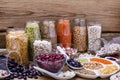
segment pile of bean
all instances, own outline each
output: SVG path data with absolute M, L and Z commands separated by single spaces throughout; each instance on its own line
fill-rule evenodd
M 88 26 L 88 46 L 89 50 L 97 50 L 101 47 L 101 43 L 99 39 L 98 41 L 98 38 L 101 38 L 101 25 L 91 25 L 93 26 Z
M 113 44 L 110 44 L 106 46 L 103 47 L 98 51 L 97 52 L 98 55 L 103 55 L 114 54 L 118 52 L 120 52 L 120 44 L 115 43 L 111 43 Z
M 71 58 L 67 60 L 68 64 L 72 66 L 78 68 L 83 66 L 77 61 L 72 58 Z
M 24 80 L 22 79 L 27 80 L 27 78 L 31 78 L 38 79 L 38 76 L 42 75 L 39 71 L 39 74 L 33 67 L 33 65 L 28 65 L 22 66 L 24 65 L 19 64 L 13 59 L 8 59 L 8 68 L 10 71 L 11 72 L 9 76 L 4 79 L 5 80 L 11 80 L 15 78 L 18 78 L 18 80 Z
M 83 64 L 83 67 L 89 69 L 95 70 L 103 68 L 103 65 L 97 62 L 87 62 Z
M 39 40 L 35 40 L 33 44 L 34 52 L 36 55 L 42 52 L 51 52 L 52 51 L 52 47 L 51 42 L 44 40 L 43 41 Z

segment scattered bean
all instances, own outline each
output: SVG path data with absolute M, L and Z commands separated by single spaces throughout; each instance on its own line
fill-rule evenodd
M 114 43 L 111 44 L 103 47 L 98 51 L 97 52 L 98 56 L 99 55 L 112 54 L 119 52 L 120 52 L 120 44 Z

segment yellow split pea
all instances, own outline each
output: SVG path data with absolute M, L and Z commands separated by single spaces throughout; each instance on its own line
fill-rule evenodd
M 118 70 L 118 66 L 114 65 L 109 65 L 107 66 L 103 69 L 98 72 L 101 74 L 109 74 L 114 72 Z

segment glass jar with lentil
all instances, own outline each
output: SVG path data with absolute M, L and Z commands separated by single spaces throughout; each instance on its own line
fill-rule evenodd
M 85 19 L 84 18 L 78 19 L 80 18 L 76 18 L 74 21 L 74 25 L 75 24 L 73 28 L 73 44 L 77 46 L 78 47 L 78 51 L 81 52 L 85 52 L 87 49 L 87 29 L 85 23 Z
M 62 44 L 64 48 L 65 47 L 69 46 L 70 47 L 71 46 L 71 42 L 72 38 L 71 40 L 72 37 L 70 24 L 70 20 L 62 19 L 61 18 L 58 22 L 57 27 L 57 33 L 58 43 Z

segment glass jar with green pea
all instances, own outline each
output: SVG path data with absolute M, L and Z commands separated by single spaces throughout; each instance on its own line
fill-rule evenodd
M 37 21 L 30 21 L 26 23 L 26 31 L 28 35 L 28 39 L 29 45 L 28 49 L 29 55 L 29 60 L 33 60 L 34 55 L 33 48 L 32 48 L 33 46 L 33 42 L 36 40 L 41 40 L 41 36 L 40 31 L 39 22 Z

